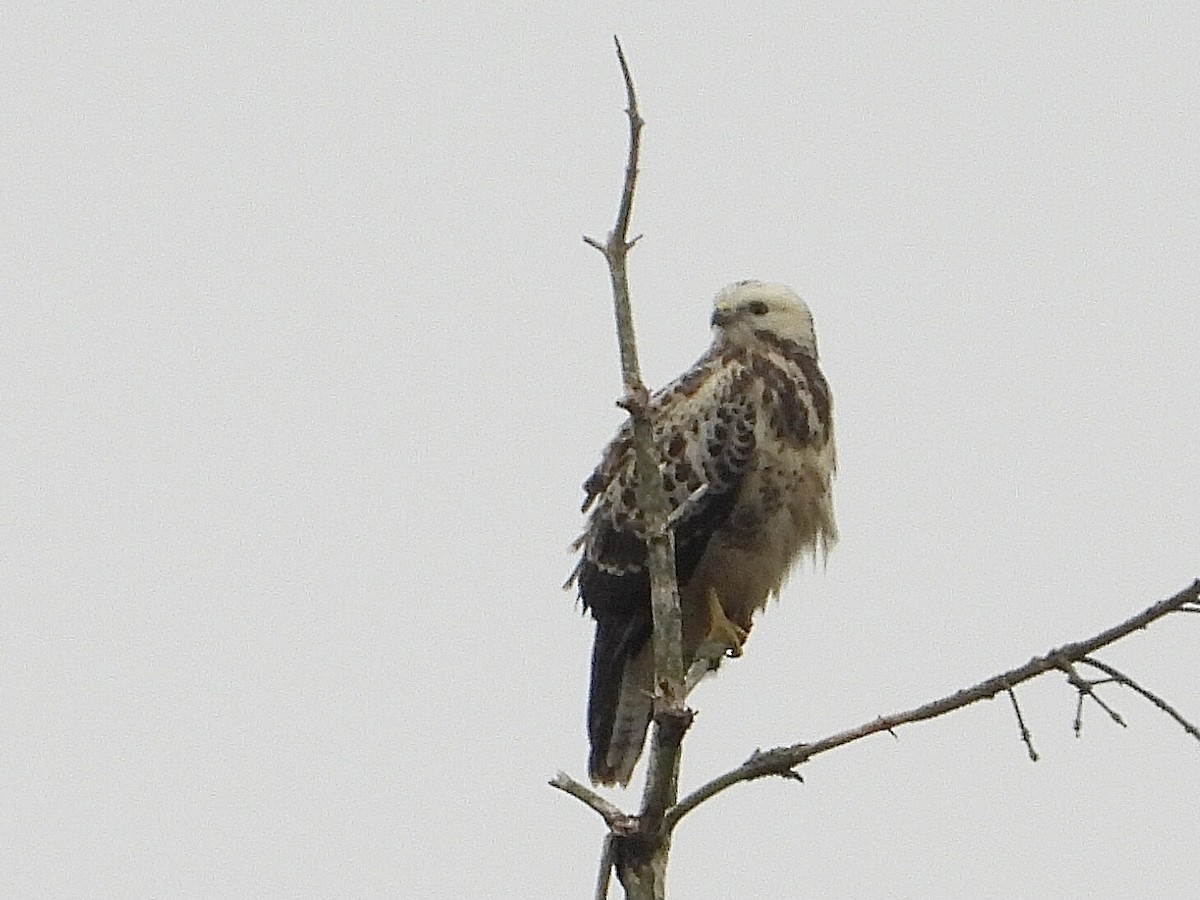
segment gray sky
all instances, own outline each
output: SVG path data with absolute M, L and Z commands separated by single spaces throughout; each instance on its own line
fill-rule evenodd
M 693 695 L 700 714 L 684 751 L 685 789 L 739 763 L 755 748 L 814 738 L 929 699 L 1114 623 L 1200 576 L 1200 218 L 1200 16 L 1187 4 L 938 5 L 853 11 L 840 4 L 686 4 L 671 2 L 400 7 L 278 4 L 126 8 L 13 6 L 0 29 L 0 128 L 3 132 L 0 526 L 0 883 L 6 896 L 59 898 L 588 896 L 602 833 L 598 817 L 544 785 L 557 769 L 584 776 L 583 712 L 591 629 L 564 591 L 583 480 L 621 416 L 606 272 L 580 236 L 610 227 L 624 158 L 625 122 L 610 35 L 623 36 L 647 121 L 632 276 L 646 379 L 662 384 L 703 351 L 710 296 L 730 279 L 758 277 L 792 283 L 812 305 L 837 406 L 841 542 L 824 572 L 800 571 L 760 620 L 746 654 Z M 800 786 L 772 781 L 738 787 L 687 819 L 675 841 L 671 884 L 677 896 L 1075 898 L 1179 895 L 1195 889 L 1200 746 L 1143 701 L 1110 693 L 1131 727 L 1122 730 L 1089 706 L 1082 740 L 1073 737 L 1074 692 L 1053 676 L 1019 692 L 1042 762 L 1029 763 L 1005 699 L 817 758 Z M 1199 620 L 1179 615 L 1101 655 L 1200 719 Z

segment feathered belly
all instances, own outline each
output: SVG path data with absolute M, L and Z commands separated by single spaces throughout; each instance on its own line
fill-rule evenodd
M 704 637 L 706 625 L 703 611 L 709 590 L 715 590 L 729 619 L 749 632 L 755 613 L 764 607 L 770 595 L 779 593 L 793 564 L 803 556 L 825 551 L 836 539 L 830 488 L 832 471 L 829 454 L 811 447 L 765 459 L 741 487 L 738 499 L 726 522 L 713 535 L 695 572 L 682 589 L 685 624 L 685 645 L 693 647 Z

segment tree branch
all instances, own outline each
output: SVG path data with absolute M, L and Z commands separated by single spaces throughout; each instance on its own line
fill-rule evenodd
M 614 846 L 615 836 L 612 832 L 605 836 L 602 847 L 600 864 L 594 896 L 594 900 L 607 900 L 614 860 L 615 851 Z
M 1200 602 L 1200 579 L 1173 596 L 1153 605 L 1127 620 L 1088 639 L 1064 645 L 1023 665 L 987 679 L 973 686 L 907 711 L 896 713 L 810 743 L 801 743 L 754 754 L 742 765 L 710 781 L 687 796 L 666 813 L 664 827 L 672 830 L 683 817 L 707 800 L 733 785 L 765 776 L 795 774 L 792 770 L 816 755 L 883 731 L 891 731 L 900 726 L 940 716 L 1000 693 L 1051 670 L 1069 669 L 1073 663 L 1084 662 L 1089 655 L 1173 612 L 1190 609 Z M 1182 723 L 1182 717 L 1162 704 L 1162 708 Z M 1089 685 L 1079 696 L 1092 692 Z M 1149 693 L 1139 690 L 1145 697 Z
M 638 168 L 642 119 L 638 110 L 635 86 L 618 38 L 614 39 L 626 90 L 629 131 L 629 149 L 622 192 L 615 226 L 603 244 L 587 236 L 583 240 L 603 253 L 610 272 L 625 394 L 618 403 L 632 416 L 638 505 L 643 517 L 641 524 L 647 544 L 653 618 L 656 687 L 665 708 L 678 714 L 683 710 L 683 669 L 681 645 L 681 618 L 675 573 L 673 533 L 669 527 L 669 503 L 661 484 L 659 451 L 655 445 L 649 407 L 649 393 L 641 377 L 634 330 L 627 272 L 627 254 L 636 241 L 627 238 Z
M 1006 686 L 1006 691 L 1010 699 L 1019 729 L 1021 738 L 1027 749 L 1029 757 L 1032 762 L 1037 762 L 1040 758 L 1032 744 L 1032 736 L 1024 720 L 1016 695 L 1011 686 Z
M 578 799 L 601 816 L 613 834 L 630 834 L 636 828 L 637 820 L 625 813 L 609 801 L 564 773 L 560 771 L 548 784 Z
M 1092 683 L 1082 678 L 1072 664 L 1073 660 L 1062 660 L 1058 667 L 1066 674 L 1068 681 L 1078 692 L 1077 711 L 1073 726 L 1077 737 L 1081 735 L 1083 706 L 1085 699 L 1090 697 L 1100 708 L 1104 710 L 1115 723 L 1123 727 L 1128 727 L 1122 716 L 1113 709 L 1094 692 Z
M 685 693 L 682 651 L 682 622 L 675 566 L 675 551 L 668 499 L 662 485 L 659 450 L 655 445 L 649 403 L 650 396 L 640 374 L 629 293 L 627 255 L 638 239 L 627 238 L 639 163 L 642 123 L 631 73 L 618 38 L 613 37 L 625 87 L 629 125 L 629 146 L 624 181 L 615 225 L 604 243 L 585 236 L 584 241 L 602 252 L 608 266 L 613 293 L 624 388 L 619 404 L 629 412 L 632 421 L 637 503 L 641 516 L 640 526 L 646 542 L 651 593 L 655 679 L 654 721 L 636 853 L 630 852 L 630 845 L 615 838 L 611 847 L 618 872 L 628 896 L 663 897 L 668 835 L 660 830 L 665 811 L 675 802 L 681 741 L 692 719 L 684 704 Z
M 1182 726 L 1188 734 L 1200 741 L 1200 730 L 1160 697 L 1146 689 L 1125 674 L 1116 669 L 1089 656 L 1078 661 L 1101 671 L 1110 676 L 1111 681 L 1129 688 L 1148 700 Z M 1182 607 L 1180 611 L 1193 611 Z

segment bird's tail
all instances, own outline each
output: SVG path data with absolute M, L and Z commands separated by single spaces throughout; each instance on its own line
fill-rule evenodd
M 593 783 L 626 786 L 643 748 L 653 709 L 653 653 L 649 621 L 598 620 L 593 650 L 588 715 L 590 745 L 589 774 Z

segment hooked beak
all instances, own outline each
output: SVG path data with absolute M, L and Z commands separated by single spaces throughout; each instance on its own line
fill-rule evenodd
M 735 312 L 731 310 L 717 309 L 712 314 L 710 322 L 712 327 L 723 327 L 733 321 L 736 316 Z

